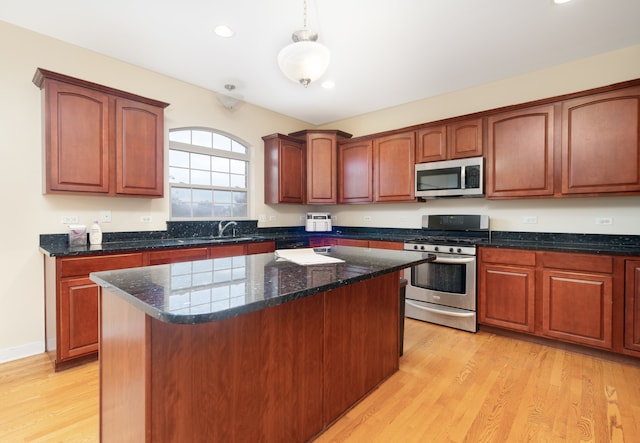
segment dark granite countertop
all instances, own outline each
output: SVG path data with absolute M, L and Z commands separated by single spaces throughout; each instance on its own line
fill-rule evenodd
M 167 222 L 168 227 L 167 231 L 153 231 L 110 233 L 103 233 L 103 245 L 96 246 L 69 247 L 67 234 L 44 234 L 40 236 L 40 249 L 43 254 L 57 257 L 139 251 L 172 248 L 189 248 L 201 246 L 268 241 L 276 241 L 276 247 L 288 247 L 277 244 L 300 240 L 300 246 L 306 246 L 310 237 L 327 237 L 395 241 L 402 242 L 427 235 L 420 229 L 336 227 L 330 232 L 305 232 L 304 227 L 266 228 L 257 228 L 257 221 L 240 221 L 237 237 L 220 239 L 209 234 L 215 231 L 216 222 Z M 493 231 L 490 240 L 483 243 L 482 246 L 572 252 L 636 256 L 640 256 L 640 235 L 619 235 Z
M 344 263 L 303 266 L 288 261 L 277 261 L 273 253 L 250 255 L 100 272 L 90 274 L 91 280 L 126 300 L 147 314 L 160 320 L 173 323 L 191 324 L 215 321 L 237 316 L 372 278 L 432 260 L 436 256 L 419 252 L 384 250 L 339 246 L 332 246 L 327 255 L 344 260 Z

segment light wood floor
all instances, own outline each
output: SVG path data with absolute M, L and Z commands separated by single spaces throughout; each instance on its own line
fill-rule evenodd
M 640 442 L 640 361 L 622 362 L 482 331 L 473 334 L 407 319 L 406 326 L 405 353 L 401 360 L 400 370 L 317 439 L 315 443 L 338 442 L 537 442 Z M 55 374 L 46 354 L 0 365 L 0 442 L 98 442 L 98 363 L 92 363 Z

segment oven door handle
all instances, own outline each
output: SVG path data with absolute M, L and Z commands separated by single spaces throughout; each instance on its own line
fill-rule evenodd
M 474 312 L 457 312 L 445 311 L 431 308 L 423 306 L 417 305 L 406 299 L 406 304 L 418 309 L 430 312 L 441 315 L 456 317 L 464 317 L 462 318 L 472 317 L 477 314 Z
M 455 264 L 465 264 L 472 263 L 477 259 L 474 257 L 453 258 L 441 256 L 437 256 L 435 260 L 429 263 Z

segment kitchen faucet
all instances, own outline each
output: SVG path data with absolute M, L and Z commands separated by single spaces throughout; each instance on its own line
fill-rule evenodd
M 233 226 L 237 225 L 237 222 L 233 221 L 230 221 L 224 224 L 223 225 L 223 221 L 220 221 L 218 227 L 218 237 L 223 237 L 224 232 L 229 226 Z

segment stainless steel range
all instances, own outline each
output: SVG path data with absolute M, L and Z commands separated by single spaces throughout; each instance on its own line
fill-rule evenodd
M 404 249 L 422 251 L 436 255 L 436 260 L 404 270 L 404 277 L 409 281 L 406 290 L 405 315 L 408 317 L 472 332 L 477 332 L 476 298 L 476 244 L 489 240 L 490 233 L 488 215 L 424 215 L 422 219 L 423 236 L 404 243 Z

